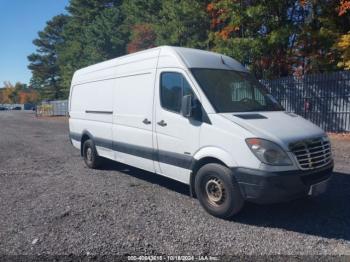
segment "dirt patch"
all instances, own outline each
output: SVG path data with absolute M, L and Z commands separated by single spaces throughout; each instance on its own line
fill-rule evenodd
M 64 122 L 68 123 L 69 119 L 69 117 L 65 116 L 36 116 L 36 119 L 40 120 L 51 121 L 57 121 Z
M 348 133 L 328 133 L 328 136 L 332 139 L 337 140 L 350 141 L 350 132 L 346 132 Z

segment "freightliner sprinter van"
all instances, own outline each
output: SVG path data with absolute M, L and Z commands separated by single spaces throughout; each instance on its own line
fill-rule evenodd
M 210 214 L 223 218 L 228 218 L 240 211 L 245 201 L 268 203 L 291 200 L 296 198 L 316 195 L 325 191 L 333 169 L 330 141 L 323 130 L 299 116 L 285 111 L 282 107 L 254 77 L 239 63 L 230 57 L 216 53 L 180 47 L 163 46 L 128 55 L 81 69 L 75 72 L 72 80 L 69 103 L 69 125 L 71 142 L 81 153 L 87 166 L 91 168 L 98 168 L 102 163 L 101 159 L 106 158 L 162 175 L 189 185 L 191 194 L 196 196 L 202 205 Z

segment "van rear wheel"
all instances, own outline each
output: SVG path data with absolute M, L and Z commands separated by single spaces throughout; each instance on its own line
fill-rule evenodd
M 195 177 L 195 192 L 200 203 L 207 212 L 217 217 L 224 218 L 230 218 L 239 212 L 242 208 L 244 204 L 244 200 L 237 182 L 232 174 L 231 170 L 224 166 L 216 163 L 211 163 L 200 168 Z
M 95 169 L 101 166 L 102 159 L 98 156 L 97 151 L 93 142 L 91 139 L 89 139 L 85 141 L 83 145 L 83 156 L 85 164 L 90 168 Z

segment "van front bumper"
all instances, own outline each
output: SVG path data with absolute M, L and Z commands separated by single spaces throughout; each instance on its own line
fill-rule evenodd
M 318 169 L 305 171 L 299 170 L 275 172 L 271 172 L 260 170 L 238 167 L 231 169 L 240 187 L 242 193 L 246 200 L 258 203 L 273 203 L 286 201 L 303 197 L 309 195 L 314 195 L 324 192 L 332 175 L 334 164 L 332 163 L 325 167 Z

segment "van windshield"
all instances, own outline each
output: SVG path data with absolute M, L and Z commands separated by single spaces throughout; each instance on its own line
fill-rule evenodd
M 193 68 L 191 71 L 212 105 L 218 113 L 233 112 L 273 111 L 280 111 L 285 109 L 268 93 L 267 89 L 254 78 L 251 74 L 237 71 L 220 69 L 215 69 Z

